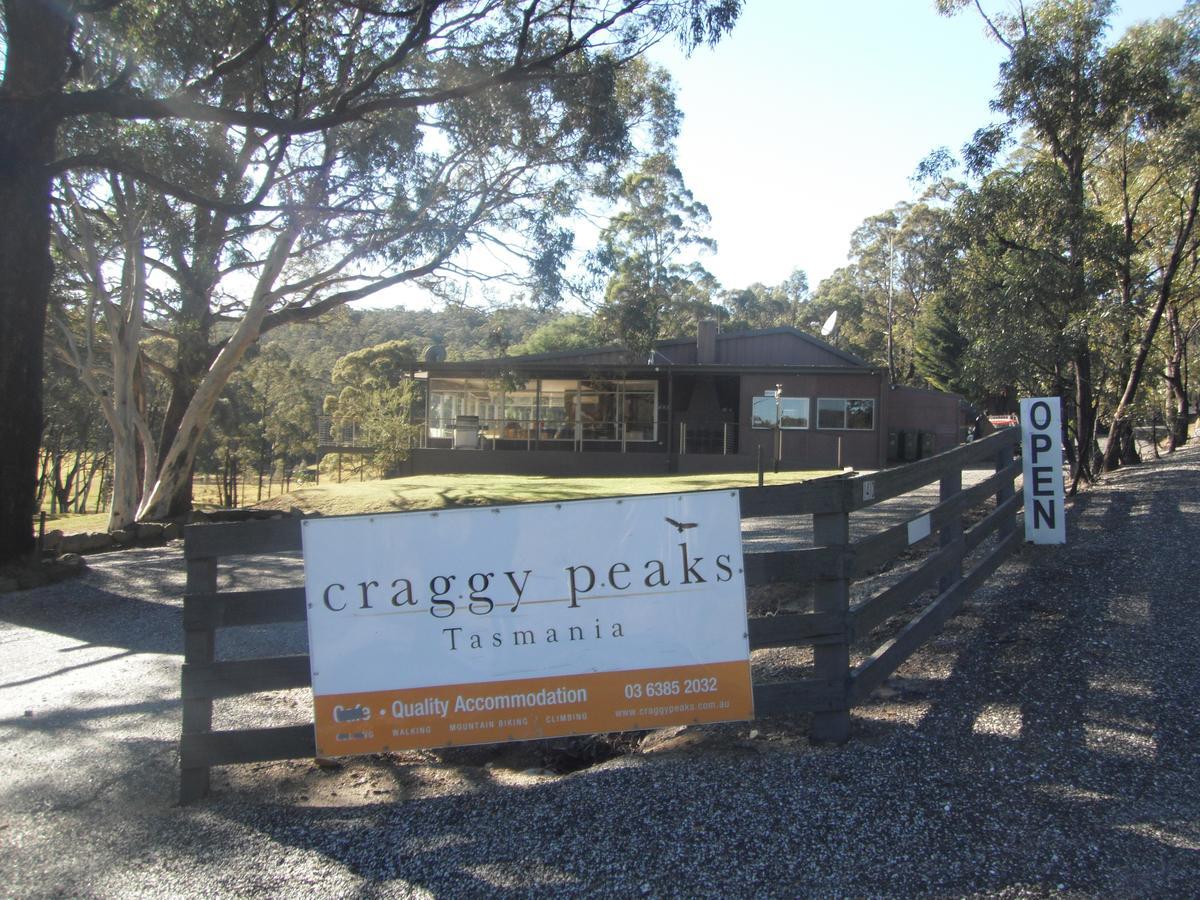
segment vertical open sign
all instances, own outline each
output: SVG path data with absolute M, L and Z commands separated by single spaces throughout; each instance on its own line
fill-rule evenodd
M 1023 399 L 1019 402 L 1022 430 L 1023 472 L 1026 540 L 1038 544 L 1065 544 L 1065 493 L 1064 486 L 1060 397 Z

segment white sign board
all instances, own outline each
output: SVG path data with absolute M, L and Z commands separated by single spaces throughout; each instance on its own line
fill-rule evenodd
M 302 529 L 318 754 L 332 756 L 409 748 L 479 743 L 751 718 L 752 708 L 739 504 L 736 490 L 599 500 L 307 520 Z
M 1022 431 L 1023 478 L 1026 540 L 1038 544 L 1065 544 L 1065 492 L 1064 487 L 1061 418 L 1061 402 L 1058 397 L 1024 399 L 1020 401 L 1020 415 Z

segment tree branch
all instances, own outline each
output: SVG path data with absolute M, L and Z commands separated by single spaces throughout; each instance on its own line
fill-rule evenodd
M 1014 49 L 1013 45 L 1008 41 L 991 18 L 984 10 L 979 0 L 974 0 L 974 4 L 979 14 L 986 24 L 995 38 L 1011 53 Z M 1024 21 L 1024 11 L 1022 7 L 1022 18 Z
M 268 23 L 256 37 L 239 52 L 215 65 L 208 74 L 183 86 L 180 93 L 194 95 L 217 84 L 220 79 L 241 69 L 250 64 L 263 50 L 267 48 L 274 33 L 294 15 L 308 0 L 297 0 L 283 15 Z
M 144 120 L 182 119 L 256 129 L 274 135 L 291 136 L 322 131 L 378 113 L 421 108 L 469 98 L 498 87 L 548 78 L 554 65 L 566 58 L 587 48 L 592 39 L 645 4 L 648 0 L 631 0 L 609 15 L 596 21 L 583 33 L 566 41 L 558 49 L 531 60 L 456 86 L 415 93 L 398 93 L 354 105 L 336 106 L 332 111 L 307 117 L 285 118 L 273 114 L 200 103 L 182 91 L 164 98 L 141 97 L 104 88 L 63 94 L 54 101 L 54 114 L 60 117 L 106 115 L 121 119 Z M 364 80 L 346 90 L 353 95 L 370 86 L 380 74 L 368 74 Z

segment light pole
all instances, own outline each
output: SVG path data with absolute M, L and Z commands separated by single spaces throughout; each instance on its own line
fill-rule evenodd
M 776 384 L 774 393 L 775 399 L 775 436 L 774 473 L 778 474 L 782 452 L 781 409 L 782 384 Z

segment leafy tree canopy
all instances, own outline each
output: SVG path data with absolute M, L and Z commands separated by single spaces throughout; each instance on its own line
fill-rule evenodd
M 48 257 L 52 178 L 76 179 L 77 197 L 90 193 L 88 215 L 105 216 L 106 190 L 93 191 L 89 178 L 119 176 L 155 196 L 131 242 L 152 251 L 144 263 L 177 283 L 176 356 L 167 366 L 172 395 L 139 516 L 159 517 L 185 508 L 198 440 L 223 388 L 258 335 L 397 284 L 453 268 L 464 250 L 502 246 L 530 262 L 534 280 L 553 298 L 555 258 L 570 245 L 557 221 L 572 211 L 582 188 L 614 179 L 640 132 L 671 129 L 664 93 L 630 62 L 655 41 L 674 34 L 688 47 L 719 39 L 736 21 L 741 0 L 550 0 L 435 0 L 370 3 L 304 0 L 285 6 L 270 2 L 108 0 L 102 3 L 7 0 L 0 35 L 6 60 L 0 99 L 0 205 L 8 214 L 0 227 L 0 389 L 14 401 L 13 416 L 20 439 L 0 448 L 0 560 L 32 547 L 28 525 L 41 415 L 41 346 L 52 269 Z M 235 272 L 243 286 L 228 287 Z

